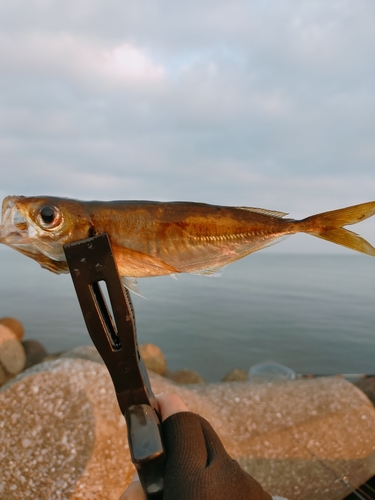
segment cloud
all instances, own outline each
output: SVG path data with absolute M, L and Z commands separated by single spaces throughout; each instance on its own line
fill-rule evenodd
M 246 2 L 242 0 L 193 0 L 187 4 L 172 1 L 138 2 L 131 0 L 68 0 L 64 3 L 18 0 L 14 3 L 0 0 L 0 155 L 0 187 L 2 193 L 51 194 L 86 198 L 187 199 L 222 204 L 257 205 L 291 212 L 296 217 L 374 198 L 375 130 L 375 104 L 373 50 L 375 39 L 373 24 L 375 4 L 360 0 L 338 0 L 334 2 L 298 0 Z
M 2 73 L 25 74 L 37 75 L 41 77 L 58 79 L 62 78 L 94 88 L 108 90 L 142 84 L 154 84 L 161 81 L 165 78 L 165 68 L 160 64 L 153 61 L 145 51 L 127 42 L 116 45 L 101 44 L 98 40 L 91 40 L 81 36 L 77 36 L 67 33 L 53 33 L 33 31 L 14 35 L 4 34 L 0 36 L 0 45 L 3 49 L 0 53 L 0 64 Z

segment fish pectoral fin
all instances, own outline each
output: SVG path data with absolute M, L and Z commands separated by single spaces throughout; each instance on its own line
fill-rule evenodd
M 69 273 L 69 269 L 67 263 L 64 261 L 55 261 L 44 256 L 45 260 L 41 259 L 34 259 L 40 264 L 42 268 L 46 269 L 56 274 L 67 274 Z
M 126 247 L 113 246 L 112 248 L 119 272 L 121 276 L 147 277 L 174 274 L 178 274 L 180 271 L 158 258 Z

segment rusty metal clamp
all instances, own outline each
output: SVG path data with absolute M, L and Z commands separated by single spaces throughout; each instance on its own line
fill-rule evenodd
M 162 494 L 165 465 L 165 454 L 155 396 L 152 391 L 148 375 L 138 349 L 134 311 L 129 292 L 123 287 L 117 269 L 108 235 L 103 234 L 65 245 L 64 250 L 69 268 L 86 325 L 92 340 L 107 367 L 112 379 L 120 409 L 126 419 L 130 452 L 132 461 L 136 468 L 143 488 L 148 498 L 155 499 Z M 102 287 L 107 288 L 112 313 L 108 307 Z

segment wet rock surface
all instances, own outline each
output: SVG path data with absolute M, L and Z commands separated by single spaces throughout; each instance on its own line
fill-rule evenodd
M 375 448 L 373 437 L 375 410 L 365 395 L 351 384 L 340 378 L 325 378 L 253 385 L 249 382 L 231 382 L 183 387 L 151 373 L 154 393 L 174 392 L 184 399 L 190 409 L 206 417 L 217 431 L 229 453 L 272 494 L 294 500 L 340 500 L 349 493 L 340 478 L 345 477 L 354 486 L 358 486 L 375 473 Z M 37 365 L 19 375 L 0 389 L 0 461 L 2 468 L 0 479 L 0 498 L 15 500 L 22 498 L 41 499 L 117 499 L 132 477 L 134 469 L 130 461 L 124 418 L 119 411 L 111 380 L 104 365 L 85 359 L 66 358 Z

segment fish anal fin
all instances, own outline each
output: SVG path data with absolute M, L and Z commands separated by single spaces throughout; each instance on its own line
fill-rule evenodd
M 223 266 L 213 267 L 205 269 L 202 270 L 194 273 L 193 274 L 201 276 L 214 277 L 219 277 L 221 276 L 223 271 L 226 266 L 226 265 Z
M 121 276 L 121 281 L 124 287 L 126 288 L 135 294 L 143 298 L 145 298 L 140 292 L 138 284 L 137 279 L 130 277 L 125 276 Z

